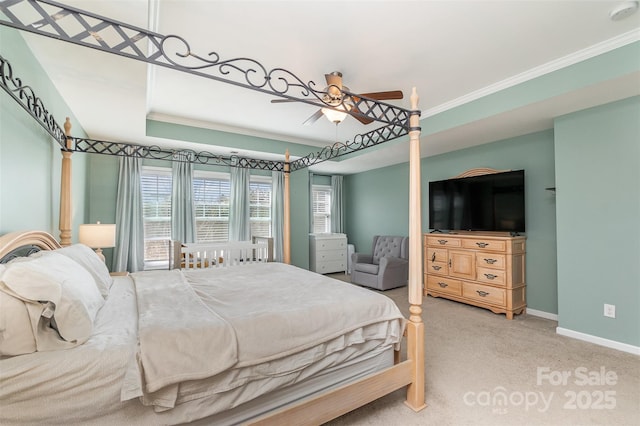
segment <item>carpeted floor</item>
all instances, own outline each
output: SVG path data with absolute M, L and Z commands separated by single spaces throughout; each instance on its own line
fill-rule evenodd
M 354 425 L 406 426 L 418 425 L 640 425 L 640 357 L 555 334 L 556 322 L 526 314 L 517 316 L 511 321 L 490 311 L 443 299 L 424 297 L 422 318 L 425 324 L 425 363 L 427 408 L 417 414 L 404 405 L 404 390 L 395 392 L 330 422 L 331 426 Z M 385 291 L 408 317 L 407 287 Z M 347 281 L 345 274 L 332 274 L 336 278 Z

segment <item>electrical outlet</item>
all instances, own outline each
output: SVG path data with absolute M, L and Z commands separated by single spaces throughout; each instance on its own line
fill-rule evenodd
M 604 305 L 604 316 L 606 317 L 615 318 L 615 305 L 605 304 Z

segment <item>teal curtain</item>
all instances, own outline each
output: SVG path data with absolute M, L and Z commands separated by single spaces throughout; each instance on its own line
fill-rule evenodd
M 250 207 L 249 203 L 250 187 L 250 170 L 246 168 L 236 167 L 232 167 L 230 175 L 230 191 L 231 195 L 230 204 L 229 231 L 229 239 L 232 241 L 246 241 L 251 239 L 250 226 Z
M 272 230 L 274 254 L 274 260 L 277 262 L 282 262 L 284 257 L 283 255 L 284 241 L 284 172 L 272 171 L 272 197 L 271 210 Z
M 116 205 L 116 245 L 114 250 L 113 271 L 124 272 L 124 271 L 133 272 L 144 270 L 144 233 L 143 210 L 141 183 L 141 159 L 136 157 L 119 157 L 119 172 Z
M 333 175 L 331 178 L 331 233 L 344 233 L 344 222 L 343 199 L 343 176 L 339 175 Z
M 309 173 L 309 189 L 308 187 L 309 193 L 309 233 L 314 233 L 314 218 L 313 205 L 314 201 L 313 192 L 313 174 L 310 170 Z
M 191 243 L 195 242 L 195 216 L 193 194 L 193 165 L 191 161 L 191 153 L 187 152 L 179 152 L 174 155 L 172 166 L 172 186 L 171 209 L 171 239 L 186 243 Z

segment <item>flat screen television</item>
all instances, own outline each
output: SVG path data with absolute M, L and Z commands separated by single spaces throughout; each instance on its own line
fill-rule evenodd
M 499 173 L 429 182 L 429 228 L 436 231 L 459 231 L 463 230 L 478 231 L 494 231 L 516 233 L 525 233 L 525 177 L 524 170 L 518 170 Z

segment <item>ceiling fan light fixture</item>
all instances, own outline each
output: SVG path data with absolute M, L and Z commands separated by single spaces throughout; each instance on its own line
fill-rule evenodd
M 334 108 L 322 108 L 322 112 L 329 121 L 333 123 L 338 124 L 344 120 L 347 116 L 347 112 L 342 112 L 351 110 L 350 105 L 342 104 Z

